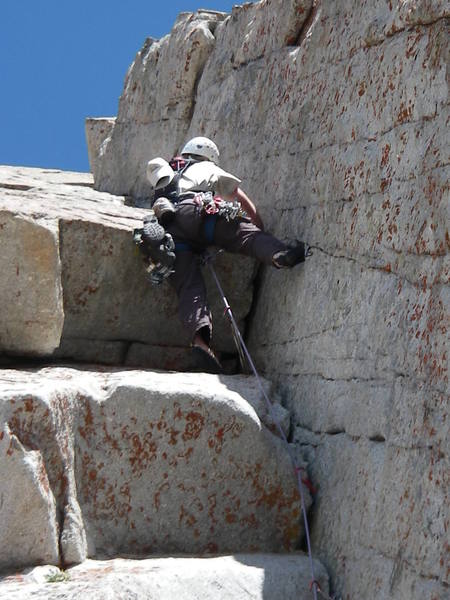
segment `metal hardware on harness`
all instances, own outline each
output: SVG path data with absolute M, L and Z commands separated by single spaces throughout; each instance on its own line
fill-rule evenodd
M 154 285 L 159 285 L 173 273 L 174 273 L 174 270 L 167 266 L 157 263 L 150 262 L 146 268 L 147 277 L 150 282 Z
M 172 237 L 169 233 L 165 233 L 159 245 L 152 248 L 145 244 L 145 239 L 144 229 L 135 229 L 133 235 L 133 240 L 136 245 L 144 257 L 146 264 L 146 271 L 148 280 L 155 285 L 159 285 L 174 272 L 173 265 L 175 261 L 175 244 Z
M 212 263 L 216 255 L 223 251 L 220 250 L 215 253 L 207 252 L 203 255 L 203 264 L 208 266 L 214 279 L 225 307 L 225 313 L 228 317 L 233 331 L 233 336 L 237 346 L 239 343 L 238 351 L 243 353 L 256 379 L 261 392 L 265 400 L 270 415 L 285 444 L 296 474 L 298 490 L 300 495 L 302 512 L 303 516 L 311 577 L 311 584 L 310 588 L 313 594 L 314 600 L 317 600 L 317 592 L 324 596 L 316 579 L 314 573 L 310 536 L 306 508 L 304 492 L 301 473 L 302 468 L 298 466 L 286 436 L 274 412 L 272 404 L 269 399 L 246 345 L 243 339 L 230 306 L 215 272 Z
M 215 196 L 212 192 L 199 192 L 194 196 L 194 200 L 198 205 L 202 205 L 204 210 L 207 215 L 215 215 L 224 217 L 228 221 L 233 220 L 239 217 L 243 218 L 247 216 L 246 212 L 242 208 L 238 201 L 227 201 L 219 196 Z

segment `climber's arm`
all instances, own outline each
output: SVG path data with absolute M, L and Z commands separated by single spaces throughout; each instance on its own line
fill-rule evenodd
M 241 188 L 237 187 L 235 193 L 233 194 L 234 198 L 240 202 L 242 208 L 247 214 L 247 215 L 251 220 L 259 229 L 264 230 L 264 226 L 261 218 L 255 206 L 248 196 L 245 194 Z

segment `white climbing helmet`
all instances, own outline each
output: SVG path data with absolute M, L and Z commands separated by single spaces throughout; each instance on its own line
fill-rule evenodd
M 181 155 L 195 155 L 200 156 L 204 158 L 217 164 L 219 159 L 219 152 L 218 148 L 214 142 L 208 138 L 204 137 L 195 137 L 188 141 L 181 151 Z
M 148 161 L 146 171 L 147 177 L 151 184 L 155 188 L 163 188 L 167 186 L 171 182 L 174 177 L 174 172 L 167 161 L 160 157 L 158 157 Z

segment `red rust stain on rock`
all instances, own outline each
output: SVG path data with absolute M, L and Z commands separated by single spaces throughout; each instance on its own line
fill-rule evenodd
M 41 463 L 39 471 L 39 480 L 46 494 L 48 495 L 50 490 L 49 483 L 46 470 L 45 471 L 45 467 L 43 463 Z
M 159 510 L 161 503 L 161 494 L 166 491 L 170 489 L 169 483 L 165 482 L 159 486 L 158 490 L 154 495 L 154 505 L 157 511 L 158 510 Z
M 25 408 L 25 412 L 33 412 L 34 408 L 34 402 L 32 398 L 27 398 L 24 400 Z
M 179 430 L 175 430 L 172 426 L 171 428 L 167 429 L 167 433 L 170 435 L 170 439 L 168 443 L 171 445 L 176 445 L 177 443 L 177 436 L 178 436 L 180 432 Z
M 130 452 L 129 461 L 134 475 L 140 474 L 147 469 L 150 463 L 156 459 L 156 455 L 157 447 L 156 443 L 152 440 L 152 436 L 151 432 L 147 432 L 142 439 L 137 433 L 132 434 L 129 439 L 130 443 Z
M 412 107 L 410 106 L 406 107 L 404 103 L 401 103 L 399 112 L 397 116 L 397 121 L 400 125 L 401 124 L 410 119 L 412 115 Z
M 391 179 L 389 178 L 385 178 L 381 180 L 380 188 L 382 192 L 384 192 L 386 188 L 390 185 L 391 181 Z
M 226 522 L 230 524 L 235 523 L 238 521 L 238 518 L 236 514 L 232 513 L 227 513 L 225 516 L 225 518 Z
M 186 423 L 185 430 L 181 438 L 185 441 L 195 439 L 199 437 L 203 429 L 205 419 L 200 413 L 193 411 L 186 414 Z
M 84 426 L 85 427 L 79 427 L 79 432 L 81 436 L 85 439 L 87 439 L 88 435 L 91 435 L 95 433 L 93 416 L 91 408 L 87 400 L 85 402 Z
M 197 520 L 195 516 L 191 513 L 190 513 L 185 509 L 183 505 L 181 505 L 179 515 L 179 524 L 185 522 L 188 527 L 193 527 L 197 522 Z
M 384 167 L 387 165 L 389 158 L 390 149 L 390 145 L 388 144 L 387 143 L 383 150 L 382 155 L 381 166 Z

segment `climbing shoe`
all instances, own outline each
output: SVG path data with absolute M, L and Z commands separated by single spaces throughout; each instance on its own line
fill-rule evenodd
M 216 374 L 219 374 L 223 372 L 222 366 L 212 349 L 197 345 L 193 344 L 192 349 L 194 354 L 195 360 L 196 369 L 201 372 Z
M 290 268 L 300 263 L 304 262 L 306 258 L 312 255 L 311 248 L 305 243 L 301 241 L 297 241 L 296 245 L 292 247 L 274 254 L 272 260 L 275 267 L 280 268 Z

